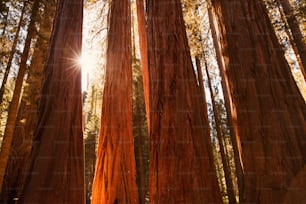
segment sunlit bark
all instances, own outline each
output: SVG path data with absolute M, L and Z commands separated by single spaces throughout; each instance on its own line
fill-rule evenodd
M 106 76 L 103 95 L 101 126 L 100 134 L 97 153 L 96 170 L 93 186 L 92 199 L 93 204 L 109 203 L 112 204 L 125 204 L 138 203 L 138 189 L 136 183 L 136 168 L 134 152 L 132 109 L 132 66 L 131 27 L 130 0 L 112 0 L 110 7 L 110 12 L 108 36 L 108 46 L 106 56 Z
M 150 96 L 149 89 L 149 80 L 148 75 L 149 77 L 148 70 L 148 57 L 147 42 L 146 25 L 147 25 L 146 21 L 146 17 L 144 5 L 144 0 L 136 0 L 137 10 L 137 20 L 138 24 L 139 40 L 140 50 L 141 60 L 141 64 L 144 89 L 144 95 L 146 110 L 148 129 L 150 129 L 150 105 L 149 94 Z

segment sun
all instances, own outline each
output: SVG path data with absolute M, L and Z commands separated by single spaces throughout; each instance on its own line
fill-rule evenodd
M 80 55 L 82 56 L 79 56 L 77 61 L 80 66 L 82 70 L 82 73 L 89 73 L 93 70 L 96 65 L 96 57 L 93 55 L 87 52 L 84 52 Z
M 82 75 L 82 88 L 83 90 L 87 90 L 88 86 L 90 82 L 89 82 L 93 75 L 97 65 L 97 58 L 95 54 L 90 52 L 86 52 L 82 51 L 84 52 L 79 56 L 77 58 L 77 63 L 81 69 Z

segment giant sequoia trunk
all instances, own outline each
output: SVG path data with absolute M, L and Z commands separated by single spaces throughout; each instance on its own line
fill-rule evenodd
M 232 102 L 232 113 L 237 123 L 238 134 L 240 138 L 245 182 L 244 197 L 240 198 L 242 202 L 253 203 L 282 203 L 286 197 L 297 189 L 288 187 L 293 177 L 301 171 L 306 159 L 305 137 L 306 131 L 305 116 L 305 103 L 295 83 L 290 70 L 272 27 L 262 2 L 254 0 L 241 0 L 237 1 L 213 0 L 213 4 L 215 11 L 215 16 L 218 23 L 217 32 L 219 43 L 219 55 L 223 55 L 224 72 L 228 83 Z M 303 191 L 306 187 L 304 182 L 297 188 Z M 290 203 L 298 203 L 291 199 Z
M 80 67 L 76 64 L 77 56 L 81 52 L 82 34 L 82 13 L 83 5 L 82 0 L 58 0 L 55 21 L 51 39 L 50 50 L 44 72 L 44 80 L 42 88 L 42 93 L 39 107 L 38 124 L 34 136 L 33 149 L 31 155 L 31 164 L 21 198 L 19 203 L 44 203 L 48 204 L 61 203 L 69 203 L 80 204 L 84 203 L 84 161 L 82 125 L 82 105 L 81 82 L 81 72 Z
M 132 68 L 131 35 L 131 25 L 130 4 L 130 0 L 112 0 L 110 8 L 110 18 L 108 36 L 108 44 L 106 62 L 106 75 L 102 109 L 101 127 L 98 148 L 96 167 L 96 171 L 93 184 L 92 203 L 97 204 L 103 203 L 122 204 L 138 203 L 138 191 L 136 183 L 136 167 L 134 153 L 134 148 L 132 122 Z
M 37 117 L 39 96 L 41 88 L 43 66 L 45 62 L 47 54 L 48 45 L 51 33 L 53 20 L 55 9 L 55 1 L 50 1 L 45 5 L 43 19 L 40 25 L 39 35 L 32 59 L 30 68 L 27 79 L 27 85 L 24 89 L 24 93 L 19 106 L 19 110 L 15 128 L 11 150 L 6 172 L 5 188 L 1 196 L 9 203 L 13 203 L 15 198 L 20 197 L 20 192 L 23 186 L 28 165 L 31 151 L 34 132 L 37 124 Z
M 182 15 L 181 5 L 179 0 L 149 0 L 147 5 L 148 15 L 147 40 L 148 38 L 148 62 L 150 86 L 150 135 L 151 143 L 149 189 L 150 203 L 216 203 L 221 202 L 221 198 L 217 182 L 216 174 L 213 162 L 207 114 L 204 114 L 205 103 L 201 95 L 191 61 L 185 28 Z

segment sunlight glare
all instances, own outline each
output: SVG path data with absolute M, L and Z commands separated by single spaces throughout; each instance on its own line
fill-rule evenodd
M 85 53 L 82 54 L 78 59 L 78 63 L 81 67 L 82 71 L 82 73 L 90 73 L 95 66 L 96 64 L 96 60 L 94 56 L 90 54 L 85 52 Z
M 90 78 L 95 74 L 93 73 L 96 68 L 97 64 L 97 58 L 95 54 L 94 53 L 86 52 L 83 51 L 82 55 L 79 58 L 78 56 L 77 62 L 81 68 L 82 74 L 82 88 L 83 90 L 87 90 L 89 83 Z

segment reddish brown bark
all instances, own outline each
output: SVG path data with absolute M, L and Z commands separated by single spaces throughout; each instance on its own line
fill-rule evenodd
M 92 202 L 94 204 L 106 203 L 117 204 L 123 203 L 127 204 L 134 203 L 138 203 L 138 189 L 136 183 L 136 166 L 135 161 L 132 122 L 132 65 L 131 34 L 131 25 L 130 0 L 112 0 L 110 7 L 110 16 L 108 36 L 108 44 L 106 60 L 106 75 L 102 109 L 101 127 L 98 148 L 96 167 L 96 172 L 93 185 Z
M 144 92 L 146 111 L 148 130 L 150 129 L 150 105 L 149 94 L 150 96 L 149 89 L 149 80 L 148 75 L 149 77 L 148 70 L 148 57 L 146 29 L 146 20 L 144 8 L 144 0 L 136 0 L 137 12 L 137 20 L 138 24 L 139 40 L 140 48 L 141 62 L 143 82 L 144 88 Z
M 44 72 L 44 79 L 40 104 L 39 107 L 38 124 L 34 136 L 33 149 L 31 155 L 31 163 L 29 171 L 20 201 L 17 203 L 44 203 L 48 204 L 61 203 L 71 203 L 80 204 L 84 203 L 84 159 L 82 125 L 82 104 L 81 81 L 81 72 L 80 67 L 76 64 L 77 56 L 81 52 L 82 34 L 82 13 L 83 5 L 82 0 L 59 0 L 57 3 L 57 9 L 50 45 L 50 50 Z
M 151 143 L 149 189 L 150 203 L 221 203 L 221 198 L 218 186 L 212 155 L 207 114 L 203 115 L 205 104 L 201 96 L 200 90 L 197 84 L 197 80 L 192 66 L 185 28 L 182 15 L 181 4 L 179 0 L 150 0 L 147 5 L 148 17 L 148 28 L 147 33 L 150 88 L 150 135 Z
M 306 130 L 305 117 L 305 103 L 292 76 L 289 66 L 284 58 L 284 54 L 279 44 L 262 2 L 253 0 L 246 1 L 242 0 L 232 2 L 223 0 L 214 0 L 213 4 L 218 24 L 217 31 L 220 49 L 218 54 L 223 56 L 224 70 L 227 78 L 232 101 L 232 113 L 236 116 L 238 133 L 241 141 L 243 166 L 244 165 L 245 193 L 240 202 L 253 203 L 283 203 L 286 196 L 286 192 L 290 193 L 288 186 L 294 176 L 304 165 L 306 156 L 305 139 Z

